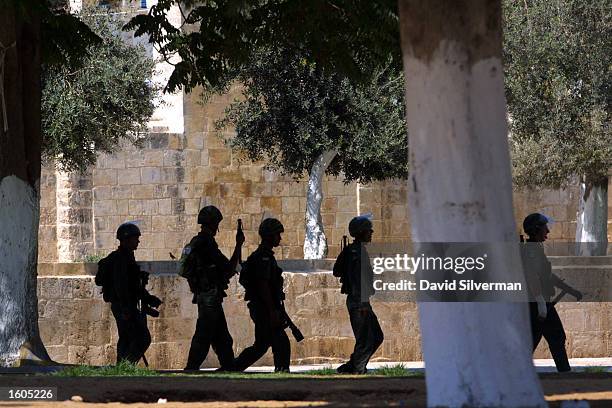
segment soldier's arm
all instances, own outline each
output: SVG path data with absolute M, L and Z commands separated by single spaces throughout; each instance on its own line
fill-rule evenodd
M 341 277 L 344 275 L 345 267 L 345 250 L 343 250 L 338 256 L 334 264 L 333 269 L 333 276 L 337 277 Z
M 240 261 L 242 246 L 245 241 L 244 234 L 240 226 L 236 234 L 236 244 L 231 257 L 229 261 L 229 266 L 228 270 L 225 275 L 228 279 L 232 277 L 236 272 L 236 269 L 239 261 Z

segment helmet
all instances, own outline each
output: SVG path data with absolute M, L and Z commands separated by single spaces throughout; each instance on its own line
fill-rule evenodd
M 348 230 L 349 228 L 349 233 L 352 237 L 356 237 L 360 233 L 372 229 L 372 223 L 369 215 L 358 216 L 353 218 L 349 223 Z
M 120 225 L 117 230 L 116 237 L 119 241 L 125 239 L 135 236 L 140 236 L 141 234 L 140 230 L 136 224 L 129 222 L 127 222 Z
M 284 232 L 284 228 L 282 224 L 278 219 L 272 218 L 265 218 L 261 223 L 258 231 L 260 236 L 265 237 L 263 236 L 268 236 L 272 235 L 276 233 L 280 233 Z
M 552 219 L 542 214 L 538 213 L 532 213 L 525 218 L 523 222 L 523 229 L 527 235 L 532 236 L 536 234 L 539 229 L 547 224 L 552 222 Z
M 212 205 L 210 205 L 202 208 L 199 212 L 197 220 L 198 224 L 202 224 L 219 223 L 223 218 L 222 214 L 218 208 Z

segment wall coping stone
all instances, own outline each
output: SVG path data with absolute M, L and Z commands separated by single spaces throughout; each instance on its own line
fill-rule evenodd
M 95 276 L 97 269 L 97 263 L 38 263 L 38 276 L 80 276 L 84 275 Z M 599 256 L 589 257 L 567 256 L 549 256 L 552 266 L 557 269 L 580 266 L 598 269 L 612 267 L 612 256 Z M 314 260 L 292 259 L 278 260 L 279 265 L 285 272 L 300 273 L 327 272 L 331 271 L 335 260 L 333 259 Z M 154 275 L 173 275 L 178 273 L 178 261 L 142 261 L 138 263 L 142 269 L 150 272 Z

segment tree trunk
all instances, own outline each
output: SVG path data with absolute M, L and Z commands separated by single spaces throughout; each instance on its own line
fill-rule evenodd
M 7 113 L 0 116 L 0 234 L 0 365 L 7 366 L 20 361 L 20 349 L 23 345 L 21 360 L 49 359 L 39 337 L 36 286 L 37 249 L 39 216 L 39 191 L 41 151 L 40 108 L 41 95 L 40 68 L 40 23 L 37 15 L 18 16 L 16 10 L 8 5 L 2 5 L 0 12 L 0 49 L 5 51 L 4 57 L 0 52 L 0 62 L 4 63 L 4 76 L 0 79 L 3 85 L 0 103 Z
M 608 178 L 604 177 L 595 181 L 582 177 L 580 184 L 579 206 L 577 216 L 576 240 L 578 256 L 605 256 L 607 253 L 607 246 L 608 194 Z
M 331 163 L 338 152 L 334 150 L 330 150 L 323 153 L 318 157 L 312 167 L 309 177 L 306 206 L 305 225 L 304 259 L 323 259 L 327 254 L 327 243 L 321 216 L 321 208 L 323 196 L 322 189 L 323 183 L 323 179 L 326 170 Z
M 410 160 L 409 201 L 413 242 L 515 242 L 516 238 L 512 201 L 512 191 L 501 56 L 501 1 L 400 0 L 400 24 L 405 77 Z M 464 406 L 525 407 L 546 406 L 532 360 L 528 310 L 525 303 L 422 303 L 418 305 L 426 372 L 428 406 L 460 407 Z M 493 269 L 497 276 L 512 277 L 511 267 L 503 263 Z M 518 249 L 506 255 L 518 260 Z

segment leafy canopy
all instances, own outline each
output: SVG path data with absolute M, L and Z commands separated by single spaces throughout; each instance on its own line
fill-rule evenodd
M 121 27 L 123 23 L 109 14 L 97 10 L 91 14 L 82 13 L 81 18 L 101 38 L 103 42 L 89 46 L 82 66 L 74 67 L 67 65 L 45 67 L 42 104 L 43 155 L 44 159 L 55 159 L 64 170 L 82 170 L 95 163 L 97 154 L 101 152 L 109 153 L 114 151 L 122 139 L 137 142 L 155 108 L 155 99 L 159 90 L 150 82 L 155 64 L 142 47 L 129 46 L 121 37 Z
M 515 183 L 520 186 L 545 186 L 556 188 L 565 184 L 575 175 L 583 176 L 592 181 L 601 180 L 612 166 L 612 139 L 610 131 L 610 114 L 612 75 L 612 0 L 527 0 L 527 1 L 504 1 L 505 34 L 504 40 L 506 91 L 510 115 L 511 145 Z
M 319 65 L 293 49 L 275 47 L 255 51 L 250 63 L 239 72 L 238 79 L 243 85 L 243 100 L 234 102 L 226 111 L 225 117 L 216 123 L 218 130 L 233 125 L 237 134 L 228 141 L 233 148 L 244 152 L 251 161 L 266 159 L 269 167 L 299 177 L 310 170 L 316 159 L 326 150 L 337 150 L 338 154 L 326 171 L 336 176 L 342 171 L 346 182 L 357 180 L 364 182 L 374 180 L 407 176 L 407 138 L 404 115 L 403 84 L 403 73 L 390 64 L 373 72 L 371 81 L 365 83 L 352 81 L 344 76 L 324 70 Z
M 278 46 L 308 51 L 308 58 L 322 67 L 345 74 L 353 78 L 367 78 L 374 68 L 391 55 L 399 67 L 401 60 L 399 37 L 399 22 L 396 0 L 371 0 L 367 1 L 351 0 L 233 0 L 195 1 L 159 0 L 147 15 L 135 16 L 124 29 L 134 29 L 137 36 L 146 34 L 167 58 L 177 53 L 182 61 L 177 63 L 167 86 L 167 90 L 172 91 L 181 87 L 188 91 L 200 85 L 207 89 L 223 89 L 235 76 L 242 65 L 247 65 L 253 50 L 265 46 Z M 185 22 L 183 29 L 172 26 L 168 20 L 168 12 L 172 6 L 179 6 Z

